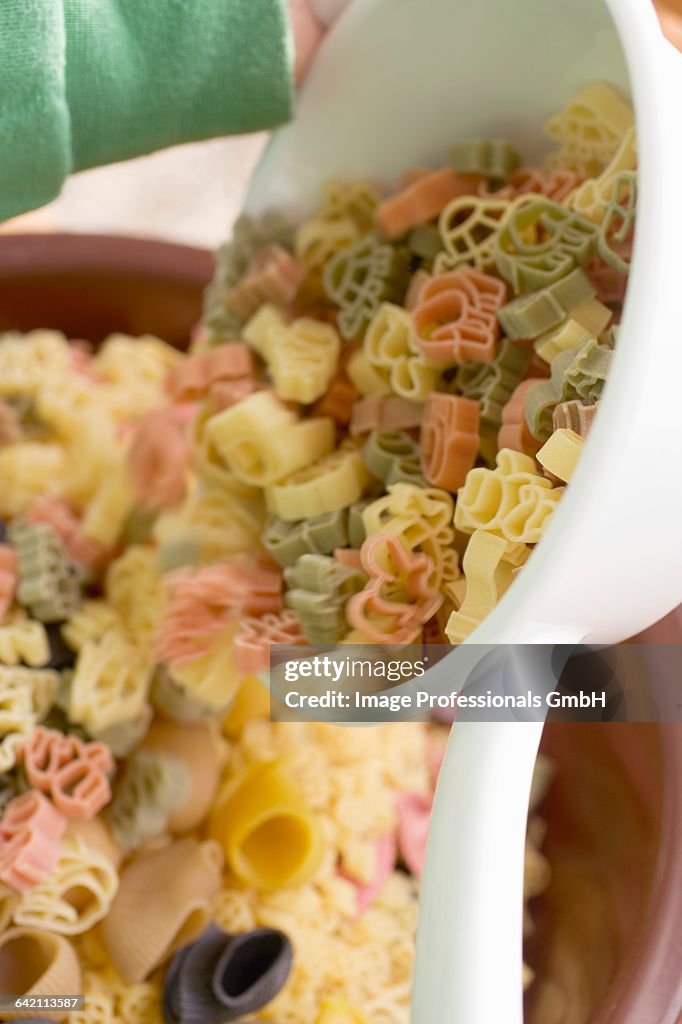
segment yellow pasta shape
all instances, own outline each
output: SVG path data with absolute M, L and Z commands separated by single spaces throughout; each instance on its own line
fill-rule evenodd
M 242 499 L 223 488 L 212 485 L 200 490 L 196 489 L 188 497 L 179 510 L 165 513 L 158 517 L 153 529 L 153 535 L 161 547 L 161 556 L 172 547 L 189 545 L 203 562 L 220 560 L 233 554 L 252 550 L 258 544 L 265 520 L 264 502 L 259 492 L 254 501 Z
M 83 442 L 87 436 L 86 432 L 95 433 L 105 432 L 114 437 L 114 425 L 106 403 L 106 393 L 99 383 L 84 374 L 75 373 L 71 371 L 46 377 L 33 397 L 36 417 L 48 426 L 57 440 L 69 443 Z
M 9 397 L 25 395 L 33 397 L 44 385 L 46 380 L 54 380 L 67 374 L 70 367 L 70 349 L 68 343 L 62 334 L 51 331 L 37 330 L 24 335 L 13 333 L 0 335 L 0 396 Z
M 84 1008 L 69 1014 L 69 1024 L 118 1024 L 114 1012 L 114 1000 L 108 995 L 100 991 L 100 993 L 85 993 Z
M 340 216 L 333 219 L 317 217 L 305 222 L 296 229 L 294 244 L 295 254 L 300 264 L 308 271 L 320 270 L 337 252 L 359 240 L 360 232 L 355 222 L 348 216 Z
M 384 303 L 380 307 L 367 328 L 363 343 L 364 353 L 371 367 L 381 376 L 395 393 L 413 402 L 423 402 L 428 394 L 434 390 L 439 376 L 439 371 L 426 362 L 416 343 L 411 316 L 405 309 L 390 303 Z
M 117 1024 L 164 1024 L 161 1002 L 161 992 L 158 984 L 150 981 L 126 986 L 117 994 L 116 1003 Z
M 127 548 L 124 553 L 111 563 L 107 571 L 105 581 L 105 594 L 110 604 L 125 625 L 134 643 L 148 648 L 152 643 L 163 608 L 165 595 L 156 559 L 155 550 L 141 545 L 134 545 Z
M 612 311 L 596 299 L 591 299 L 575 308 L 562 324 L 539 336 L 534 343 L 535 351 L 549 364 L 563 351 L 580 348 L 591 337 L 596 337 L 604 331 L 612 317 Z
M 0 772 L 8 772 L 16 762 L 18 748 L 35 726 L 36 720 L 30 691 L 27 685 L 16 680 L 11 670 L 2 669 L 0 676 Z
M 82 531 L 84 536 L 107 547 L 113 546 L 118 539 L 125 522 L 135 503 L 134 494 L 125 467 L 121 463 L 111 467 L 101 480 L 98 487 L 85 511 L 82 522 Z
M 420 550 L 430 556 L 434 563 L 433 585 L 439 589 L 457 579 L 459 575 L 458 555 L 454 545 L 454 532 L 452 525 L 454 503 L 451 494 L 436 488 L 421 488 L 412 484 L 398 483 L 388 487 L 388 493 L 367 505 L 362 514 L 363 523 L 367 535 L 380 532 L 398 535 L 408 550 Z
M 228 783 L 218 798 L 210 819 L 210 835 L 220 843 L 230 868 L 241 881 L 262 890 L 272 890 L 299 885 L 312 877 L 320 864 L 324 849 L 324 841 L 320 825 L 281 763 L 269 762 L 254 765 Z
M 287 327 L 276 329 L 271 332 L 266 357 L 276 393 L 283 399 L 311 404 L 325 393 L 337 368 L 340 350 L 340 339 L 333 326 L 308 318 L 299 318 Z
M 370 478 L 359 450 L 349 443 L 344 443 L 334 452 L 266 489 L 266 500 L 271 513 L 286 521 L 303 520 L 347 507 L 360 499 Z
M 476 468 L 469 471 L 464 485 L 458 493 L 454 519 L 456 528 L 467 533 L 483 530 L 496 534 L 513 543 L 538 543 L 563 493 L 563 488 L 553 488 L 551 482 L 538 474 L 533 459 L 521 453 L 502 448 L 497 455 L 495 470 Z
M 299 421 L 295 413 L 280 402 L 272 393 L 265 391 L 256 393 L 211 418 L 206 425 L 205 430 L 228 466 L 238 478 L 248 484 L 265 486 L 311 464 L 333 449 L 335 437 L 334 423 L 331 419 L 319 417 Z
M 279 330 L 286 328 L 287 320 L 279 308 L 271 303 L 264 303 L 242 328 L 241 337 L 246 343 L 264 359 L 268 360 L 272 336 Z
M 217 925 L 225 931 L 232 934 L 249 931 L 255 927 L 255 895 L 252 891 L 242 888 L 231 887 L 222 889 L 216 899 L 214 910 L 214 919 Z
M 0 736 L 4 734 L 8 736 L 12 734 L 12 722 L 22 721 L 27 709 L 31 719 L 31 726 L 45 717 L 55 701 L 57 690 L 60 680 L 59 673 L 53 670 L 27 668 L 22 666 L 10 667 L 0 666 Z
M 238 629 L 238 623 L 231 623 L 222 631 L 219 639 L 206 654 L 186 662 L 173 664 L 171 673 L 173 681 L 184 691 L 191 700 L 214 712 L 224 712 L 232 701 L 240 684 L 241 677 L 237 671 L 234 662 L 233 639 Z
M 27 441 L 0 448 L 0 517 L 14 517 L 24 513 L 34 499 L 45 492 L 46 482 L 60 479 L 65 463 L 64 450 L 56 444 Z
M 167 373 L 183 359 L 182 353 L 157 337 L 150 335 L 132 337 L 118 333 L 109 336 L 101 346 L 94 360 L 98 373 L 108 381 L 117 382 L 126 382 L 141 379 L 163 387 Z
M 364 396 L 376 395 L 380 396 L 390 394 L 390 385 L 386 375 L 372 365 L 365 350 L 361 348 L 353 352 L 346 365 L 346 371 L 349 378 L 359 393 Z
M 257 505 L 262 500 L 259 489 L 240 480 L 228 467 L 221 453 L 214 443 L 212 434 L 206 431 L 206 425 L 215 414 L 215 409 L 208 400 L 202 406 L 195 416 L 191 429 L 191 435 L 193 444 L 194 468 L 203 488 L 207 486 L 222 489 L 250 504 Z
M 106 633 L 115 628 L 123 628 L 118 615 L 108 602 L 101 600 L 86 600 L 80 607 L 61 627 L 62 636 L 73 650 L 78 651 L 89 641 L 99 641 Z
M 567 482 L 571 480 L 582 452 L 584 442 L 582 437 L 572 430 L 562 428 L 555 431 L 538 452 L 536 458 L 543 468 L 560 480 Z
M 110 859 L 77 837 L 62 839 L 59 858 L 55 867 L 47 878 L 22 895 L 15 911 L 14 920 L 19 925 L 40 928 L 63 935 L 76 935 L 87 931 L 107 915 L 118 889 L 118 874 Z
M 623 172 L 637 169 L 637 144 L 636 129 L 633 124 L 624 134 L 617 149 L 609 163 L 597 178 L 589 178 L 574 190 L 567 198 L 566 205 L 580 214 L 598 224 L 602 223 L 606 213 L 606 207 L 613 193 L 614 180 Z
M 446 626 L 446 633 L 451 644 L 458 644 L 464 641 L 493 609 L 513 581 L 514 563 L 508 560 L 511 553 L 517 565 L 521 556 L 518 547 L 511 546 L 504 538 L 482 530 L 476 530 L 469 541 L 463 559 L 463 570 L 466 581 L 466 591 L 460 608 L 451 614 Z
M 64 471 L 58 482 L 59 493 L 69 502 L 76 506 L 83 507 L 93 499 L 102 483 L 111 472 L 120 472 L 119 466 L 122 466 L 123 454 L 114 433 L 112 423 L 100 417 L 90 417 L 85 421 L 81 422 L 72 438 L 67 439 L 65 443 L 65 460 Z M 112 459 L 112 453 L 116 453 L 118 457 Z
M 183 357 L 180 352 L 153 336 L 134 338 L 119 334 L 115 334 L 106 339 L 93 361 L 94 368 L 106 381 L 106 403 L 113 415 L 119 418 L 130 418 L 164 401 L 164 385 L 167 374 Z
M 545 124 L 546 135 L 561 144 L 559 150 L 551 154 L 548 160 L 548 167 L 569 168 L 587 176 L 599 173 L 612 158 L 618 149 L 623 137 L 633 126 L 634 116 L 631 108 L 614 87 L 604 82 L 597 81 L 587 85 L 560 111 Z
M 320 212 L 321 216 L 327 219 L 334 219 L 347 217 L 354 221 L 362 231 L 367 231 L 374 223 L 374 213 L 381 199 L 379 192 L 374 185 L 367 181 L 358 180 L 354 181 L 329 180 L 323 187 L 323 201 Z
M 94 735 L 110 727 L 135 722 L 148 711 L 147 698 L 151 680 L 151 668 L 141 655 L 140 650 L 129 642 L 120 629 L 111 629 L 98 641 L 88 640 L 81 646 L 75 666 L 69 697 L 69 716 L 72 721 L 81 723 Z
M 0 626 L 0 665 L 7 665 L 14 666 L 22 662 L 32 667 L 39 667 L 47 664 L 50 657 L 49 644 L 45 627 L 41 622 L 27 618 L 22 611 L 13 612 L 8 622 Z

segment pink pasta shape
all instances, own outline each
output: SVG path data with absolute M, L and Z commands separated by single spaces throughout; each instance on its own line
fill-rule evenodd
M 59 855 L 59 844 L 67 825 L 66 819 L 43 794 L 35 790 L 31 790 L 10 801 L 0 822 L 0 880 L 17 892 L 26 892 L 45 879 L 56 865 Z
M 108 777 L 114 766 L 111 750 L 102 742 L 84 742 L 74 735 L 65 735 L 58 731 L 38 725 L 21 748 L 27 778 L 32 786 L 50 796 L 56 808 L 68 817 L 90 820 L 111 800 L 111 789 Z
M 297 615 L 293 610 L 286 609 L 278 614 L 267 614 L 260 617 L 247 617 L 241 620 L 239 630 L 234 638 L 235 662 L 238 672 L 249 675 L 268 670 L 270 649 L 271 645 L 304 645 L 308 643 Z
M 504 283 L 478 270 L 467 268 L 436 275 L 424 283 L 412 314 L 417 344 L 426 358 L 442 364 L 464 363 L 470 361 L 489 363 L 493 360 L 500 329 L 496 314 L 506 300 L 506 287 Z
M 283 247 L 272 244 L 262 249 L 253 259 L 244 277 L 231 288 L 226 297 L 228 307 L 246 320 L 266 301 L 282 306 L 288 305 L 294 298 L 303 278 L 303 270 L 294 257 Z
M 0 544 L 0 621 L 4 618 L 12 604 L 17 584 L 17 556 L 14 548 L 6 544 Z
M 429 581 L 434 569 L 433 559 L 423 552 L 407 550 L 397 535 L 377 533 L 369 536 L 361 547 L 361 563 L 370 580 L 363 589 L 349 600 L 346 611 L 349 624 L 360 631 L 370 640 L 377 643 L 411 643 L 417 638 L 423 625 L 439 608 L 443 599 L 441 594 L 433 588 Z
M 174 402 L 193 402 L 202 397 L 220 382 L 253 379 L 254 373 L 253 357 L 247 345 L 241 342 L 223 345 L 206 353 L 187 357 L 170 371 L 166 380 L 167 391 Z
M 128 468 L 132 484 L 140 503 L 149 509 L 158 509 L 178 503 L 184 496 L 190 457 L 190 447 L 187 432 L 187 411 L 184 406 L 157 409 L 145 414 L 138 422 L 131 437 L 128 456 Z
M 282 607 L 282 576 L 279 568 L 241 554 L 230 560 L 201 569 L 181 569 L 167 575 L 170 596 L 161 624 L 157 647 L 157 655 L 162 661 L 177 662 L 191 660 L 206 652 L 216 636 L 235 615 L 255 616 L 279 611 Z

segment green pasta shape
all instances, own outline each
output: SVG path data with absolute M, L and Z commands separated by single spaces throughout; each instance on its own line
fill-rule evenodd
M 189 781 L 186 770 L 178 759 L 147 750 L 140 750 L 130 759 L 107 813 L 113 832 L 124 850 L 129 851 L 136 849 L 146 840 L 164 833 L 170 813 L 186 800 L 189 789 Z
M 366 575 L 359 570 L 341 564 L 331 557 L 323 555 L 307 554 L 300 556 L 295 565 L 285 569 L 284 576 L 288 589 L 285 595 L 285 604 L 297 612 L 305 634 L 313 643 L 336 643 L 349 631 L 345 615 L 345 606 L 351 596 L 361 590 L 366 581 Z
M 382 302 L 400 302 L 406 289 L 410 267 L 410 251 L 404 247 L 395 247 L 383 242 L 371 232 L 355 243 L 340 250 L 325 266 L 323 278 L 324 288 L 329 299 L 339 307 L 338 323 L 342 335 L 348 340 L 360 337 Z
M 407 483 L 423 487 L 428 486 L 421 471 L 420 460 L 420 450 L 418 442 L 404 431 L 382 431 L 374 430 L 369 435 L 364 445 L 362 454 L 364 463 L 371 474 L 388 486 L 398 483 Z
M 457 174 L 479 174 L 494 181 L 501 181 L 520 166 L 521 158 L 518 152 L 506 139 L 496 139 L 472 138 L 458 143 L 450 150 L 450 165 Z
M 530 387 L 526 396 L 525 415 L 527 425 L 534 438 L 543 442 L 547 440 L 553 431 L 553 411 L 557 404 L 573 400 L 579 400 L 588 406 L 597 403 L 602 393 L 613 354 L 611 349 L 601 344 L 594 338 L 590 338 L 580 349 L 563 351 L 553 360 L 550 380 L 540 381 Z
M 267 244 L 274 243 L 291 248 L 293 241 L 294 230 L 283 215 L 275 211 L 268 211 L 259 218 L 244 214 L 235 222 L 231 239 L 222 246 L 217 253 L 215 274 L 205 293 L 203 323 L 207 331 L 209 344 L 218 344 L 237 339 L 244 319 L 227 306 L 226 297 L 231 288 L 239 282 L 254 256 Z
M 61 540 L 50 526 L 44 523 L 32 523 L 19 519 L 12 523 L 8 531 L 10 539 L 17 552 L 19 583 L 17 590 L 17 601 L 28 609 L 34 618 L 46 623 L 63 621 L 75 612 L 81 601 L 81 571 L 70 559 Z
M 488 465 L 494 466 L 497 447 L 497 437 L 502 421 L 502 411 L 514 390 L 523 378 L 532 357 L 531 351 L 506 338 L 501 343 L 495 360 L 489 364 L 466 363 L 458 369 L 454 379 L 454 392 L 478 401 L 480 412 L 480 453 Z
M 575 269 L 565 277 L 553 284 L 532 294 L 519 297 L 502 307 L 498 313 L 498 318 L 505 333 L 510 339 L 532 339 L 549 330 L 562 324 L 573 309 L 595 297 L 596 289 L 585 273 L 580 269 Z

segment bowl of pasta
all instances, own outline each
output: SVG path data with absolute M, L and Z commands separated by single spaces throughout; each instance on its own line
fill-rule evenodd
M 407 736 L 422 744 L 424 724 L 345 730 L 329 725 L 270 725 L 266 705 L 254 679 L 220 710 L 222 740 L 205 723 L 203 702 L 186 699 L 167 677 L 151 682 L 151 708 L 161 717 L 149 726 L 150 707 L 124 721 L 109 702 L 101 722 L 82 693 L 98 685 L 91 655 L 100 650 L 115 619 L 138 636 L 127 655 L 140 659 L 155 593 L 143 556 L 145 523 L 127 522 L 126 549 L 116 548 L 102 583 L 105 602 L 95 588 L 82 615 L 71 614 L 63 631 L 73 654 L 55 646 L 50 624 L 49 666 L 41 671 L 49 688 L 57 670 L 84 676 L 78 704 L 72 677 L 69 698 L 60 697 L 46 721 L 50 728 L 73 729 L 79 742 L 108 745 L 117 766 L 113 812 L 98 812 L 119 845 L 85 822 L 69 824 L 64 842 L 92 844 L 99 869 L 98 899 L 110 901 L 99 914 L 78 904 L 58 916 L 59 963 L 74 988 L 86 978 L 90 1014 L 145 999 L 150 1021 L 159 1019 L 160 966 L 206 922 L 207 886 L 220 907 L 218 922 L 226 931 L 290 922 L 302 950 L 310 937 L 295 919 L 314 912 L 321 891 L 306 885 L 290 910 L 283 895 L 258 899 L 228 876 L 215 879 L 216 842 L 195 826 L 225 799 L 237 799 L 218 788 L 214 743 L 230 741 L 229 770 L 240 773 L 259 742 L 279 756 L 299 757 L 300 786 L 312 804 L 324 805 L 329 779 L 318 768 L 343 773 L 354 749 L 356 778 L 375 777 L 370 736 L 385 728 L 396 749 L 381 748 L 405 787 L 420 785 L 421 768 L 400 777 L 415 755 Z M 536 975 L 525 996 L 529 1024 L 576 1024 L 672 1020 L 680 1008 L 679 937 L 682 849 L 680 824 L 681 750 L 679 726 L 646 724 L 550 724 L 542 747 L 553 778 L 542 803 L 535 808 L 526 853 L 527 959 Z M 202 250 L 138 239 L 52 235 L 0 239 L 0 330 L 12 332 L 10 350 L 24 332 L 61 332 L 77 342 L 69 372 L 81 375 L 88 387 L 109 380 L 119 418 L 125 421 L 131 392 L 143 403 L 163 393 L 151 368 L 157 353 L 149 339 L 162 338 L 175 349 L 186 349 L 201 314 L 202 293 L 212 274 L 212 258 Z M 175 872 L 188 863 L 191 911 L 176 912 L 175 897 L 150 908 L 146 950 L 141 954 L 130 940 L 131 908 L 119 905 L 133 868 L 164 853 L 132 811 L 132 763 L 148 769 L 160 751 L 181 768 L 169 777 L 177 787 L 185 764 L 191 778 L 189 797 L 164 820 L 177 861 Z M 65 451 L 83 452 L 81 471 L 91 452 L 82 429 L 74 441 L 69 435 L 69 413 L 51 395 L 62 379 L 63 361 L 48 362 L 59 346 L 34 343 L 36 359 L 29 374 L 18 356 L 7 364 L 3 394 L 28 388 L 38 401 L 36 423 L 25 417 L 22 429 L 34 431 L 32 443 L 45 443 L 40 431 L 52 416 Z M 414 915 L 400 918 L 405 929 L 396 947 L 406 959 L 407 985 L 388 996 L 377 979 L 381 958 L 378 946 L 371 947 L 372 972 L 367 977 L 375 1011 L 342 1020 L 406 1020 Z M 0 943 L 0 987 L 13 984 L 2 953 L 8 937 L 25 944 L 50 915 L 47 898 L 37 919 L 29 897 L 7 898 L 3 889 Z M 322 1009 L 306 1001 L 314 980 L 295 960 L 292 988 L 258 1016 L 276 1022 L 278 1009 L 303 1022 L 336 1020 L 340 1002 Z M 112 347 L 117 356 L 92 365 L 88 360 L 109 336 L 136 335 L 147 355 L 130 373 L 131 347 Z M 266 783 L 296 810 L 296 843 L 305 845 L 299 794 L 279 777 Z M 69 471 L 72 508 L 93 485 L 91 465 L 86 473 Z M 389 921 L 405 892 L 404 872 L 395 872 L 391 900 L 376 912 Z M 52 488 L 25 475 L 19 482 L 33 494 L 14 509 L 20 515 Z M 325 931 L 327 957 L 350 950 L 363 961 L 363 942 L 370 943 L 369 923 L 355 945 L 334 947 Z M 325 878 L 321 884 L 335 893 L 352 875 L 357 847 L 349 848 L 343 877 Z M 273 936 L 259 934 L 261 954 L 281 972 L 282 950 L 272 953 Z M 78 550 L 96 566 L 107 537 Z M 394 793 L 384 782 L 372 791 L 379 813 Z M 72 545 L 77 544 L 72 521 L 51 519 Z M 307 729 L 323 731 L 324 748 L 308 747 Z M 249 862 L 249 871 L 265 870 L 260 853 Z M 90 521 L 106 533 L 110 513 Z M 216 689 L 204 688 L 201 699 L 211 703 Z M 55 462 L 52 491 L 57 491 L 60 466 Z M 218 667 L 223 684 L 230 668 L 222 661 Z M 72 391 L 68 401 L 86 400 L 82 391 Z M 162 548 L 172 533 L 169 525 L 158 543 Z M 143 374 L 150 391 L 136 390 Z M 141 876 L 151 890 L 152 873 Z M 238 799 L 234 815 L 244 817 Z M 115 967 L 106 967 L 107 950 Z

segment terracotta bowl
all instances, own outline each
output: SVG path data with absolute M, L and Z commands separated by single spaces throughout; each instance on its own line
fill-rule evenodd
M 556 724 L 547 728 L 543 745 L 557 765 L 556 779 L 543 809 L 548 825 L 546 848 L 554 866 L 550 888 L 537 907 L 538 927 L 528 953 L 538 975 L 528 1000 L 527 1017 L 531 1024 L 672 1024 L 682 1020 L 682 726 Z M 179 347 L 186 345 L 201 309 L 201 293 L 212 272 L 212 257 L 205 251 L 152 241 L 104 236 L 0 236 L 0 330 L 52 327 L 73 336 L 99 342 L 108 332 L 153 333 Z M 682 621 L 672 620 L 645 639 L 682 640 Z

